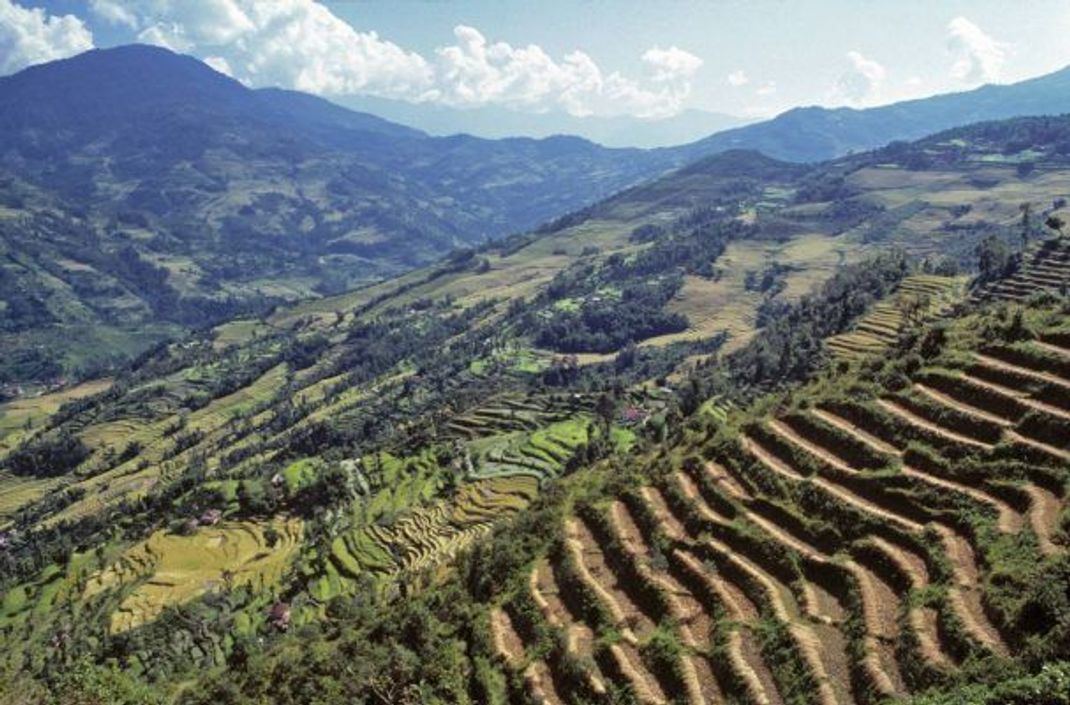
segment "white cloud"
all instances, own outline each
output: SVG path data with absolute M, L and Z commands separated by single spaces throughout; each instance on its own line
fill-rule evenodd
M 195 44 L 186 38 L 185 28 L 181 25 L 172 23 L 168 24 L 157 23 L 142 30 L 137 36 L 137 40 L 142 43 L 164 47 L 176 52 L 187 52 L 194 48 Z
M 489 43 L 482 33 L 472 27 L 461 25 L 454 29 L 456 44 L 436 49 L 436 85 L 424 98 L 452 105 L 474 105 L 497 104 L 524 110 L 544 111 L 556 108 L 577 116 L 596 114 L 627 113 L 651 119 L 678 113 L 691 89 L 692 78 L 703 63 L 700 58 L 675 46 L 664 49 L 657 47 L 647 50 L 640 58 L 651 74 L 647 86 L 614 72 L 607 76 L 588 54 L 576 50 L 556 60 L 536 44 L 516 48 L 505 42 Z
M 851 67 L 842 74 L 837 83 L 836 90 L 836 96 L 840 99 L 854 105 L 861 105 L 871 101 L 877 97 L 885 80 L 887 73 L 884 67 L 876 61 L 868 58 L 857 51 L 849 51 L 846 55 Z
M 123 16 L 114 10 L 115 0 L 94 0 L 91 9 L 109 22 L 125 22 L 130 19 L 140 41 L 211 58 L 211 65 L 252 86 L 277 85 L 323 95 L 365 94 L 462 106 L 494 104 L 535 112 L 559 109 L 574 115 L 627 113 L 642 117 L 662 117 L 678 113 L 691 91 L 693 78 L 702 65 L 702 59 L 676 46 L 649 48 L 640 58 L 647 74 L 642 80 L 605 72 L 587 53 L 578 50 L 555 58 L 538 45 L 517 46 L 489 40 L 473 26 L 456 26 L 453 43 L 439 48 L 428 58 L 406 50 L 372 32 L 360 32 L 315 0 L 130 0 L 122 4 Z
M 209 56 L 204 58 L 204 63 L 219 72 L 228 76 L 233 77 L 233 72 L 228 61 L 224 58 L 219 56 Z
M 702 66 L 703 61 L 700 57 L 672 45 L 667 50 L 656 47 L 647 50 L 641 57 L 643 62 L 654 70 L 653 81 L 661 83 L 673 83 L 679 81 L 690 80 Z
M 390 97 L 416 97 L 432 86 L 432 69 L 421 56 L 403 49 L 371 32 L 359 32 L 314 0 L 272 0 L 266 3 L 255 0 L 130 0 L 122 5 L 138 29 L 137 40 L 211 58 L 210 65 L 253 86 L 277 85 L 323 95 L 366 93 Z M 90 7 L 107 20 L 109 0 Z
M 989 35 L 967 18 L 960 16 L 952 19 L 947 28 L 948 35 L 947 46 L 954 58 L 950 76 L 957 81 L 970 85 L 986 82 L 994 82 L 998 80 L 1007 57 L 1008 46 Z
M 90 9 L 92 13 L 109 23 L 113 25 L 123 25 L 135 29 L 137 28 L 138 22 L 136 15 L 131 12 L 120 3 L 115 0 L 90 0 Z
M 730 85 L 734 87 L 741 87 L 749 83 L 750 79 L 743 69 L 739 69 L 727 75 L 727 80 Z
M 41 8 L 26 9 L 10 0 L 0 0 L 0 75 L 12 73 L 30 65 L 64 58 L 93 48 L 93 36 L 81 20 L 72 15 L 57 16 L 48 14 Z

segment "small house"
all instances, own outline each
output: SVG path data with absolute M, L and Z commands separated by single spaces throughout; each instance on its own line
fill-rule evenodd
M 200 516 L 199 523 L 205 526 L 214 526 L 219 523 L 222 518 L 222 511 L 218 509 L 209 509 Z
M 275 627 L 281 631 L 286 631 L 290 625 L 291 615 L 291 610 L 290 605 L 284 602 L 275 602 L 268 611 L 268 621 Z

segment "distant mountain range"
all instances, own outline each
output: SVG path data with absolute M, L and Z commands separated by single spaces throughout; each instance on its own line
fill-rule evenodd
M 866 109 L 806 107 L 790 110 L 771 120 L 714 134 L 689 146 L 695 152 L 713 153 L 736 148 L 757 150 L 776 158 L 793 161 L 819 161 L 834 158 L 851 152 L 872 149 L 896 140 L 913 140 L 950 128 L 977 122 L 1025 116 L 1070 114 L 1070 66 L 1054 73 L 1010 85 L 988 85 L 966 92 L 948 94 Z
M 973 121 L 1019 115 L 1070 112 L 1070 72 L 1063 71 L 1034 80 L 868 110 L 796 109 L 767 122 L 730 129 L 685 145 L 650 150 L 609 148 L 578 137 L 487 139 L 461 134 L 441 138 L 368 113 L 356 112 L 314 96 L 276 89 L 251 90 L 194 59 L 154 47 L 134 45 L 89 52 L 0 79 L 0 353 L 8 362 L 3 379 L 35 379 L 127 356 L 163 335 L 283 301 L 337 292 L 412 269 L 456 249 L 529 229 L 710 155 L 745 148 L 795 162 L 821 160 Z M 56 340 L 88 342 L 61 346 L 63 359 L 56 362 Z
M 420 104 L 368 96 L 351 96 L 337 99 L 341 104 L 358 111 L 366 112 L 421 129 L 432 135 L 445 136 L 462 133 L 493 139 L 517 136 L 541 138 L 564 134 L 578 136 L 604 146 L 625 148 L 634 147 L 649 149 L 687 144 L 706 137 L 713 133 L 755 122 L 738 116 L 702 110 L 686 110 L 674 116 L 661 119 L 644 119 L 626 115 L 576 117 L 560 111 L 548 111 L 544 113 L 528 113 L 495 106 L 487 106 L 463 109 L 427 103 Z

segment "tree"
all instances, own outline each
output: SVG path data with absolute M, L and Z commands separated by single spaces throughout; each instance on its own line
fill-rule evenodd
M 998 278 L 1007 271 L 1010 260 L 1010 256 L 1007 246 L 997 236 L 991 235 L 980 242 L 975 249 L 980 275 L 980 281 L 985 282 Z
M 1060 216 L 1052 215 L 1045 222 L 1046 226 L 1058 232 L 1061 237 L 1063 234 L 1063 229 L 1065 226 L 1065 221 Z
M 1024 251 L 1028 248 L 1032 225 L 1031 219 L 1032 213 L 1032 205 L 1028 202 L 1023 202 L 1019 207 L 1021 214 L 1021 230 L 1022 250 Z

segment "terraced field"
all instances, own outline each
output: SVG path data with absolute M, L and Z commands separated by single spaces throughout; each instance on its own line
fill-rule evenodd
M 353 531 L 340 535 L 331 545 L 330 566 L 320 593 L 327 595 L 353 591 L 360 586 L 355 581 L 365 574 L 379 577 L 418 573 L 445 562 L 489 530 L 495 521 L 514 514 L 529 505 L 538 493 L 539 481 L 530 475 L 515 475 L 494 477 L 465 484 L 452 497 L 398 516 L 385 518 L 370 525 L 358 525 Z
M 278 582 L 296 553 L 302 537 L 302 522 L 297 519 L 279 518 L 268 524 L 246 522 L 224 523 L 214 527 L 202 528 L 187 536 L 161 531 L 122 554 L 114 564 L 89 578 L 83 595 L 88 598 L 110 589 L 131 589 L 111 617 L 110 628 L 112 633 L 127 631 L 152 620 L 168 607 L 183 604 L 209 591 L 246 585 L 262 591 Z M 273 543 L 264 536 L 269 526 L 278 536 Z
M 1070 238 L 1058 237 L 1044 241 L 1032 246 L 1025 252 L 1021 266 L 1012 276 L 1003 278 L 981 287 L 972 293 L 971 299 L 976 302 L 992 300 L 1022 301 L 1038 291 L 1065 292 L 1070 285 Z
M 1061 332 L 1061 316 L 1030 318 L 1036 341 L 993 346 L 970 317 L 954 324 L 950 351 L 915 370 L 908 384 L 891 388 L 843 374 L 815 380 L 761 413 L 732 410 L 716 435 L 681 461 L 654 463 L 655 469 L 595 500 L 577 499 L 559 528 L 556 547 L 533 564 L 527 586 L 492 611 L 492 639 L 502 668 L 522 679 L 528 696 L 555 704 L 630 694 L 640 704 L 807 703 L 826 705 L 885 702 L 948 681 L 961 669 L 1013 659 L 1022 645 L 1004 610 L 1003 584 L 1070 551 L 1067 503 L 1070 468 L 1070 336 Z M 540 647 L 545 629 L 555 634 L 556 649 Z
M 868 354 L 878 353 L 895 343 L 906 322 L 910 319 L 916 324 L 944 312 L 963 296 L 966 282 L 964 278 L 919 274 L 907 277 L 902 281 L 895 293 L 874 305 L 869 312 L 858 321 L 851 331 L 827 339 L 826 346 L 835 358 L 853 360 Z
M 37 428 L 65 403 L 97 394 L 108 389 L 112 382 L 109 378 L 85 382 L 59 391 L 11 400 L 0 405 L 0 453 L 16 446 L 24 432 Z

